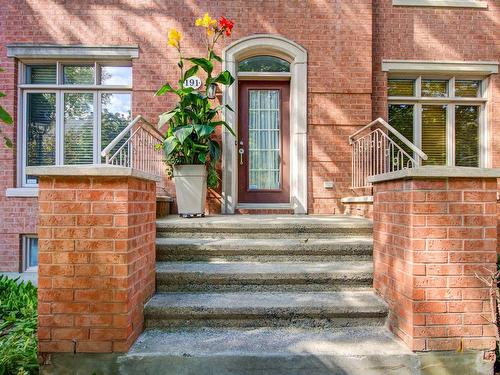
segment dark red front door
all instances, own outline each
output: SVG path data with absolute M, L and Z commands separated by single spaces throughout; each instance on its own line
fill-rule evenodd
M 290 203 L 290 185 L 289 141 L 290 137 L 289 110 L 289 82 L 277 81 L 239 81 L 239 129 L 238 152 L 239 177 L 238 186 L 238 203 Z

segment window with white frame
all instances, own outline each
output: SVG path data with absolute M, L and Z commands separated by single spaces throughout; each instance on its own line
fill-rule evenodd
M 23 261 L 23 271 L 28 272 L 33 272 L 37 271 L 38 267 L 38 238 L 33 235 L 25 235 L 22 237 Z
M 423 165 L 440 165 L 478 167 L 486 167 L 486 131 L 485 106 L 487 101 L 486 92 L 486 80 L 472 77 L 435 77 L 429 76 L 407 77 L 390 77 L 388 81 L 388 122 L 426 154 L 429 159 L 422 161 Z
M 38 182 L 37 177 L 25 175 L 25 167 L 30 166 L 74 164 L 97 164 L 101 162 L 100 152 L 131 122 L 131 104 L 132 70 L 130 63 L 118 62 L 25 61 L 21 65 L 20 84 L 22 107 L 22 186 L 36 186 Z

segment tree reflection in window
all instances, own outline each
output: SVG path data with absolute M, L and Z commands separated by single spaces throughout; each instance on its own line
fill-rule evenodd
M 271 56 L 254 56 L 241 61 L 238 66 L 239 72 L 290 72 L 290 63 L 283 59 L 277 57 Z
M 32 166 L 55 165 L 55 145 L 56 109 L 56 93 L 27 93 L 27 111 L 26 134 L 27 138 L 26 147 L 26 166 Z M 27 176 L 27 179 L 33 180 L 37 180 L 36 176 Z

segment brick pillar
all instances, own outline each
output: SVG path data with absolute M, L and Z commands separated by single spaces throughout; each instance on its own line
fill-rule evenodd
M 470 170 L 423 167 L 416 171 L 397 174 L 388 180 L 382 176 L 374 184 L 374 287 L 390 306 L 389 324 L 392 331 L 402 339 L 413 351 L 436 350 L 493 350 L 495 346 L 495 328 L 486 318 L 490 318 L 489 290 L 474 274 L 484 275 L 496 270 L 496 253 L 497 239 L 496 216 L 497 170 L 478 169 L 474 174 Z M 444 170 L 443 177 L 431 178 L 426 176 L 431 171 Z
M 155 290 L 155 181 L 124 174 L 120 169 L 111 169 L 107 176 L 71 176 L 72 170 L 66 169 L 66 176 L 57 175 L 64 167 L 42 167 L 39 188 L 39 223 L 38 227 L 39 243 L 39 353 L 64 352 L 122 352 L 128 350 L 143 328 L 143 305 Z

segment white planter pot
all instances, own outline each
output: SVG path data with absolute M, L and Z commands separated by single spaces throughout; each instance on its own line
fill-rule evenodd
M 204 215 L 207 190 L 207 171 L 205 165 L 177 165 L 173 167 L 173 173 L 176 191 L 176 196 L 178 211 L 179 215 L 185 216 Z

